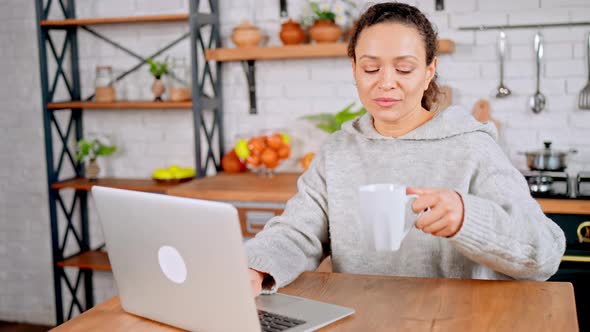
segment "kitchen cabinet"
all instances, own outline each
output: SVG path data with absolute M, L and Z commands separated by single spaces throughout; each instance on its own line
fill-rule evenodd
M 573 283 L 578 317 L 578 321 L 581 331 L 590 331 L 590 318 L 587 314 L 590 310 L 590 242 L 583 242 L 590 240 L 590 234 L 587 234 L 588 229 L 584 227 L 579 227 L 584 223 L 590 220 L 590 213 L 582 214 L 578 208 L 570 213 L 566 212 L 560 213 L 547 213 L 548 217 L 558 224 L 565 234 L 566 238 L 566 251 L 558 270 L 555 275 L 550 278 L 551 281 L 564 281 Z M 590 205 L 590 200 L 575 200 L 581 206 L 586 206 Z

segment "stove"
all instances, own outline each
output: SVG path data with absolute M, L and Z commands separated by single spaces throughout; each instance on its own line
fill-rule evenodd
M 565 172 L 520 170 L 527 181 L 532 196 L 538 198 L 574 199 L 590 199 L 590 172 L 581 172 L 576 175 L 571 175 Z
M 579 198 L 583 198 L 590 199 L 590 172 L 580 172 L 576 177 L 576 196 Z

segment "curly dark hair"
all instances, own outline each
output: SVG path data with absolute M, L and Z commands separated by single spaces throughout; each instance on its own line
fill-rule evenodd
M 356 57 L 355 50 L 358 38 L 363 29 L 381 23 L 400 23 L 418 30 L 423 39 L 426 53 L 426 65 L 431 64 L 436 54 L 437 46 L 437 33 L 431 23 L 421 11 L 415 7 L 407 4 L 391 2 L 375 4 L 366 10 L 356 23 L 348 45 L 348 56 L 356 62 Z M 421 103 L 425 109 L 430 110 L 433 105 L 436 101 L 440 91 L 436 81 L 437 76 L 436 72 L 422 98 Z

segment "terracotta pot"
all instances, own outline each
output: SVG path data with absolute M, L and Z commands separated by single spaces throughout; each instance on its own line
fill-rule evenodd
M 286 45 L 294 45 L 303 43 L 305 39 L 305 31 L 301 28 L 300 24 L 290 19 L 288 21 L 282 24 L 282 28 L 279 35 L 282 42 Z
M 319 43 L 325 43 L 334 42 L 338 41 L 341 37 L 343 33 L 342 28 L 334 22 L 329 20 L 316 20 L 309 30 L 311 39 Z
M 161 79 L 155 79 L 151 87 L 151 90 L 155 97 L 154 101 L 162 101 L 161 95 L 164 93 L 166 89 L 164 84 Z
M 85 168 L 86 174 L 86 178 L 90 180 L 97 180 L 100 172 L 100 168 L 96 160 L 90 160 L 86 165 L 86 170 Z
M 249 48 L 256 47 L 262 39 L 262 34 L 258 28 L 250 24 L 248 20 L 244 20 L 242 23 L 234 28 L 231 38 L 234 43 L 237 47 L 244 48 Z

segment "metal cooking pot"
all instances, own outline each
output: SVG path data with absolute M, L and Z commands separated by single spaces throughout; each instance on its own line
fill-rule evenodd
M 529 188 L 532 193 L 543 194 L 550 193 L 552 189 L 552 187 L 553 179 L 549 176 L 540 175 L 538 176 L 534 176 L 529 178 L 528 181 Z
M 573 149 L 566 151 L 558 151 L 551 149 L 551 142 L 547 141 L 544 142 L 545 148 L 541 150 L 534 151 L 521 153 L 526 155 L 527 160 L 527 164 L 530 170 L 545 171 L 563 171 L 567 166 L 566 161 L 567 155 L 577 153 L 577 151 Z

